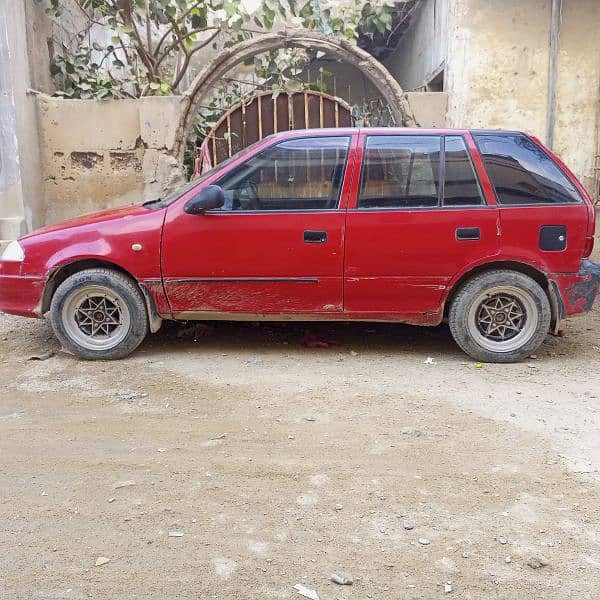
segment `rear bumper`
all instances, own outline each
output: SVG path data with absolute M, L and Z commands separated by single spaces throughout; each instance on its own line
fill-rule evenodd
M 590 311 L 600 291 L 600 265 L 587 259 L 582 261 L 581 267 L 579 271 L 576 275 L 570 275 L 556 274 L 551 277 L 556 284 L 558 288 L 562 302 L 562 316 L 566 316 L 584 313 Z
M 45 285 L 45 278 L 30 276 L 4 274 L 0 273 L 0 312 L 28 317 L 41 317 L 40 313 L 41 301 Z

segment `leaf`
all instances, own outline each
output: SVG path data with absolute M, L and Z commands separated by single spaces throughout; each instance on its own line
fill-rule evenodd
M 202 29 L 207 27 L 207 23 L 206 16 L 204 15 L 198 15 L 194 14 L 193 16 L 192 14 L 190 21 L 193 29 Z
M 276 14 L 274 10 L 270 9 L 265 9 L 264 14 L 263 21 L 264 19 L 264 25 L 267 29 L 271 29 L 273 26 Z
M 290 79 L 283 83 L 285 89 L 288 93 L 293 94 L 301 91 L 303 87 L 303 84 L 300 80 Z

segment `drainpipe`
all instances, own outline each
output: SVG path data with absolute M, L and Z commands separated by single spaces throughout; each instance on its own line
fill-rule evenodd
M 547 95 L 547 121 L 546 144 L 552 150 L 554 143 L 554 139 L 556 119 L 557 72 L 560 29 L 562 10 L 562 0 L 551 0 L 551 21 L 550 25 L 549 58 L 548 84 Z

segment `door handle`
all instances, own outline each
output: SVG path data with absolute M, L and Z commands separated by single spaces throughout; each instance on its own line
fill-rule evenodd
M 325 243 L 327 240 L 327 232 L 321 231 L 305 230 L 303 235 L 303 239 L 305 243 Z
M 456 228 L 456 240 L 461 241 L 476 240 L 480 240 L 481 236 L 480 228 L 476 227 L 470 228 Z

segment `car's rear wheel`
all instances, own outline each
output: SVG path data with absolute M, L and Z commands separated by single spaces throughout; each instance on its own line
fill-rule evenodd
M 498 270 L 484 273 L 474 277 L 464 284 L 453 299 L 449 311 L 449 326 L 455 340 L 464 351 L 477 360 L 488 362 L 513 362 L 526 358 L 536 351 L 547 336 L 551 319 L 551 309 L 547 295 L 538 283 L 530 277 L 522 273 L 508 270 Z
M 85 359 L 115 359 L 125 357 L 138 347 L 148 333 L 148 320 L 144 299 L 136 283 L 123 274 L 107 269 L 89 269 L 70 275 L 57 289 L 52 299 L 50 310 L 50 319 L 55 333 L 65 350 Z

